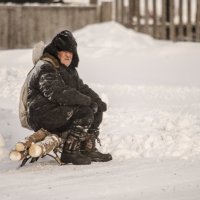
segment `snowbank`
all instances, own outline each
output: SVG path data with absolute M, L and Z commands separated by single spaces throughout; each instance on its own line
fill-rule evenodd
M 146 48 L 150 46 L 155 46 L 156 42 L 150 36 L 143 34 L 138 33 L 126 28 L 123 26 L 113 21 L 114 22 L 103 23 L 103 26 L 99 25 L 100 24 L 93 25 L 89 25 L 83 29 L 75 32 L 75 36 L 78 41 L 79 46 L 84 47 L 96 48 L 96 50 L 108 49 L 108 48 L 112 49 L 112 53 L 115 53 L 116 50 L 121 51 L 116 53 L 118 54 L 120 53 L 124 54 L 124 50 L 137 50 Z M 131 44 L 130 46 L 130 42 L 131 40 Z
M 116 160 L 124 160 L 132 158 L 150 157 L 151 158 L 167 158 L 174 157 L 183 159 L 187 159 L 198 156 L 200 155 L 200 119 L 199 114 L 200 110 L 200 106 L 199 102 L 200 98 L 200 88 L 155 86 L 127 86 L 117 85 L 112 87 L 100 86 L 95 88 L 101 92 L 104 92 L 108 94 L 109 105 L 109 111 L 106 113 L 102 128 L 103 133 L 102 140 L 103 145 L 102 150 L 112 152 L 112 154 Z
M 200 80 L 198 75 L 200 59 L 199 56 L 200 47 L 198 43 L 187 43 L 177 42 L 177 43 L 153 40 L 152 38 L 146 35 L 137 33 L 130 29 L 124 27 L 115 22 L 109 22 L 98 25 L 92 25 L 88 26 L 83 29 L 76 32 L 75 33 L 79 46 L 78 46 L 80 57 L 80 62 L 79 71 L 83 74 L 84 80 L 91 82 L 105 84 L 123 84 L 146 85 L 161 85 L 200 86 Z M 86 75 L 88 70 L 91 75 Z

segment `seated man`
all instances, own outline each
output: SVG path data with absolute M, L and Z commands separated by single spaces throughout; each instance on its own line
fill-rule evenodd
M 79 77 L 76 67 L 78 67 L 79 59 L 77 52 L 77 44 L 71 32 L 65 30 L 56 35 L 53 39 L 51 43 L 46 46 L 41 57 L 29 74 L 28 85 L 28 97 L 27 101 L 28 121 L 31 128 L 36 131 L 42 128 L 54 133 L 58 133 L 67 132 L 61 156 L 61 161 L 65 163 L 80 164 L 89 164 L 93 161 L 105 162 L 111 160 L 112 156 L 109 154 L 104 154 L 98 151 L 95 146 L 96 140 L 98 141 L 99 130 L 99 126 L 102 121 L 103 112 L 107 109 L 106 105 L 94 91 L 85 84 L 83 82 Z

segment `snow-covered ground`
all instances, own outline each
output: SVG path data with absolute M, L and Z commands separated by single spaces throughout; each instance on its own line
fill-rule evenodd
M 1 127 L 0 136 L 0 198 L 4 200 L 16 200 L 29 198 L 31 200 L 37 198 L 44 199 L 112 199 L 119 200 L 124 199 L 157 200 L 200 200 L 200 194 L 200 83 L 199 74 L 200 59 L 199 55 L 200 49 L 199 43 L 176 43 L 154 40 L 148 36 L 137 33 L 113 22 L 91 25 L 74 33 L 79 45 L 78 49 L 80 58 L 79 73 L 83 80 L 99 93 L 108 104 L 108 111 L 105 113 L 100 135 L 102 146 L 98 148 L 105 152 L 110 152 L 113 156 L 113 161 L 106 163 L 93 163 L 89 166 L 75 166 L 71 165 L 59 166 L 49 158 L 42 159 L 38 162 L 20 169 L 16 169 L 19 163 L 11 162 L 8 158 L 8 153 L 17 141 L 32 133 L 31 131 L 21 128 L 18 119 L 18 103 L 20 88 L 26 75 L 32 66 L 31 49 L 0 51 L 0 123 Z

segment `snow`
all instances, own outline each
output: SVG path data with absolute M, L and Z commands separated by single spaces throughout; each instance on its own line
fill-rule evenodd
M 36 163 L 17 169 L 19 162 L 13 162 L 8 159 L 8 154 L 17 142 L 33 132 L 21 128 L 18 118 L 18 101 L 22 84 L 28 72 L 32 66 L 32 49 L 0 51 L 0 103 L 1 130 L 0 135 L 0 198 L 5 200 L 10 199 L 16 200 L 28 198 L 31 200 L 37 198 L 44 199 L 115 199 L 166 200 L 173 199 L 178 200 L 187 199 L 198 200 L 200 196 L 200 158 L 200 88 L 199 69 L 200 59 L 199 54 L 200 48 L 199 43 L 192 43 L 157 41 L 145 35 L 137 33 L 114 22 L 91 25 L 73 33 L 77 39 L 80 59 L 80 64 L 78 69 L 80 77 L 96 91 L 97 91 L 108 105 L 108 110 L 104 115 L 104 120 L 102 124 L 100 137 L 102 145 L 99 149 L 104 152 L 110 152 L 113 156 L 113 161 L 106 163 L 94 163 L 88 166 L 77 166 L 71 165 L 59 166 L 50 158 L 41 159 Z

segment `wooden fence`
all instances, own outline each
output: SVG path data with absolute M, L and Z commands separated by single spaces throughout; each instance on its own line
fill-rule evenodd
M 73 31 L 81 28 L 89 24 L 97 23 L 106 21 L 110 21 L 112 17 L 112 4 L 108 2 L 104 2 L 100 5 L 94 4 L 87 6 L 73 6 L 62 4 L 64 5 L 37 5 L 33 6 L 29 5 L 10 5 L 0 4 L 0 49 L 24 48 L 28 48 L 32 47 L 35 43 L 41 41 L 47 42 L 57 33 L 62 30 L 67 29 Z
M 200 0 L 176 0 L 178 1 L 170 0 L 129 0 L 128 2 L 123 0 L 115 0 L 115 17 L 117 21 L 123 24 L 128 27 L 130 27 L 139 32 L 142 32 L 150 35 L 157 39 L 166 39 L 176 41 L 193 41 L 200 42 Z
M 0 4 L 0 49 L 23 48 L 30 48 L 37 42 L 42 40 L 45 42 L 49 42 L 52 37 L 58 32 L 64 29 L 67 29 L 73 31 L 81 28 L 89 24 L 111 21 L 113 16 L 113 10 L 115 11 L 115 20 L 139 32 L 147 33 L 157 39 L 167 39 L 175 41 L 193 41 L 200 42 L 200 0 L 120 0 L 115 0 L 115 9 L 112 8 L 112 2 L 103 2 L 100 6 L 97 2 L 97 0 L 90 0 L 90 6 L 71 6 L 67 4 L 59 5 L 37 5 L 33 6 L 29 5 L 11 5 Z

